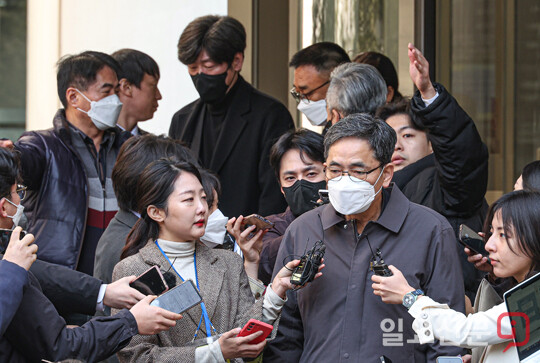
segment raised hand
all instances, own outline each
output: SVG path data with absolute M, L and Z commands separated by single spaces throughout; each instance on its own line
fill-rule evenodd
M 429 74 L 429 63 L 420 51 L 410 42 L 408 45 L 408 56 L 410 61 L 409 68 L 410 76 L 412 80 L 420 92 L 423 99 L 431 99 L 436 95 L 436 91 L 433 86 Z
M 235 238 L 236 242 L 242 251 L 244 258 L 244 267 L 248 276 L 256 280 L 258 279 L 258 269 L 263 242 L 262 239 L 268 230 L 260 230 L 253 235 L 252 233 L 256 228 L 255 224 L 242 231 L 243 220 L 243 216 L 239 216 L 238 218 L 232 217 L 227 224 L 227 231 Z

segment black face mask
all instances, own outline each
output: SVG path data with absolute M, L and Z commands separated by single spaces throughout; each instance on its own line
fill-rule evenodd
M 290 187 L 283 187 L 285 198 L 293 214 L 297 217 L 306 212 L 318 206 L 317 201 L 319 198 L 318 190 L 326 188 L 326 181 L 314 183 L 313 183 L 303 179 L 297 181 Z
M 202 101 L 207 104 L 213 104 L 218 102 L 224 99 L 228 87 L 225 82 L 227 75 L 227 70 L 224 73 L 216 75 L 209 75 L 202 73 L 197 74 L 191 77 L 196 89 L 198 92 Z

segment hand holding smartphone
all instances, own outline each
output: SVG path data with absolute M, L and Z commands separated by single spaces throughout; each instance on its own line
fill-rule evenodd
M 267 219 L 257 214 L 253 214 L 246 217 L 244 217 L 242 224 L 243 224 L 243 228 L 244 230 L 250 226 L 255 224 L 256 228 L 252 233 L 256 233 L 260 230 L 271 229 L 274 225 L 274 223 Z
M 475 254 L 480 254 L 483 256 L 487 257 L 489 254 L 485 249 L 484 239 L 469 227 L 463 224 L 460 225 L 458 242 L 469 249 Z
M 258 337 L 249 342 L 249 344 L 257 344 L 265 340 L 269 336 L 273 329 L 273 326 L 255 319 L 250 319 L 242 329 L 237 336 L 241 337 L 250 335 L 259 331 L 264 332 Z

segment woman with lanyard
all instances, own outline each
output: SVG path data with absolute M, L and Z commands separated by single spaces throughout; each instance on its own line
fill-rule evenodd
M 422 291 L 411 287 L 401 272 L 393 266 L 389 266 L 393 273 L 392 277 L 372 276 L 374 293 L 380 296 L 385 303 L 405 305 L 414 318 L 413 327 L 419 338 L 421 343 L 428 343 L 435 339 L 444 338 L 445 343 L 470 348 L 479 347 L 481 350 L 474 362 L 488 363 L 499 362 L 503 363 L 520 362 L 514 346 L 504 353 L 509 341 L 500 336 L 512 336 L 512 328 L 508 317 L 503 318 L 499 326 L 498 320 L 502 313 L 507 313 L 506 305 L 502 301 L 489 309 L 466 316 L 459 312 L 449 309 L 447 305 L 436 302 L 424 295 Z M 521 190 L 504 195 L 491 206 L 484 227 L 484 234 L 487 241 L 485 247 L 491 261 L 492 273 L 498 278 L 507 278 L 513 282 L 505 291 L 537 273 L 540 268 L 540 193 Z M 488 293 L 489 284 L 481 284 L 477 295 L 483 295 Z M 470 362 L 471 358 L 468 354 L 462 361 Z
M 132 229 L 122 253 L 122 260 L 114 267 L 113 280 L 132 275 L 140 275 L 151 266 L 158 265 L 162 272 L 173 273 L 177 284 L 188 279 L 194 280 L 204 302 L 183 313 L 183 318 L 170 330 L 151 336 L 135 335 L 127 347 L 118 353 L 120 362 L 220 362 L 241 357 L 257 357 L 262 351 L 266 342 L 250 344 L 251 340 L 261 335 L 257 333 L 244 337 L 236 337 L 242 327 L 251 317 L 274 325 L 274 335 L 277 330 L 278 318 L 286 297 L 286 291 L 293 287 L 290 283 L 291 269 L 298 265 L 298 260 L 289 262 L 277 275 L 268 287 L 264 296 L 255 303 L 241 257 L 230 251 L 209 248 L 198 241 L 204 234 L 208 211 L 208 207 L 199 172 L 193 164 L 167 159 L 161 159 L 148 165 L 140 176 L 137 191 L 138 211 L 142 216 Z M 210 338 L 202 346 L 198 346 L 201 336 Z

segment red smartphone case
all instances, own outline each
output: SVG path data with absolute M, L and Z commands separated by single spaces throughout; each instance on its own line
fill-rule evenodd
M 237 335 L 238 337 L 247 336 L 259 331 L 263 331 L 263 334 L 250 342 L 250 344 L 257 344 L 265 340 L 269 336 L 273 329 L 272 325 L 259 321 L 255 319 L 250 319 L 242 329 L 240 333 Z

